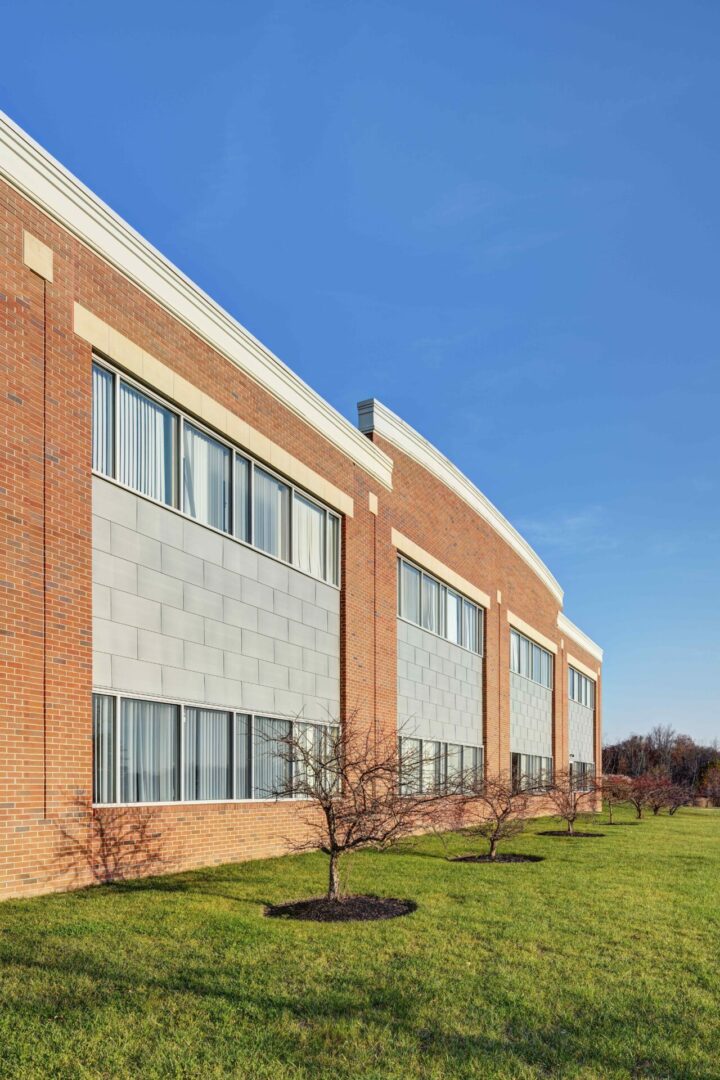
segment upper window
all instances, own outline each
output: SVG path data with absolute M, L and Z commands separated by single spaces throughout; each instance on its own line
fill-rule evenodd
M 594 708 L 595 702 L 595 682 L 571 666 L 568 671 L 568 693 L 569 699 L 577 702 L 589 708 Z
M 400 617 L 467 649 L 482 654 L 483 648 L 483 609 L 479 607 L 436 579 L 400 557 L 398 561 L 398 613 Z
M 92 375 L 93 420 L 92 435 L 92 459 L 93 469 L 206 525 L 233 536 L 317 578 L 340 585 L 340 517 L 245 456 L 233 446 L 205 430 L 102 364 L 94 361 Z
M 511 628 L 511 670 L 552 690 L 553 666 L 552 654 L 515 630 Z

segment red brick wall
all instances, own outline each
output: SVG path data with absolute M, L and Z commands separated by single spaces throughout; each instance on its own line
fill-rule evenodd
M 119 834 L 142 836 L 144 852 L 125 845 L 140 872 L 177 869 L 283 852 L 287 838 L 303 833 L 296 804 L 185 805 L 116 812 L 91 810 L 91 409 L 91 347 L 72 333 L 73 301 L 77 301 L 353 497 L 356 515 L 344 520 L 341 619 L 341 703 L 343 715 L 382 732 L 394 731 L 396 720 L 396 553 L 389 538 L 393 526 L 492 596 L 486 629 L 485 746 L 490 769 L 509 766 L 509 635 L 506 606 L 559 644 L 556 601 L 530 569 L 468 506 L 391 445 L 378 441 L 394 460 L 394 490 L 386 493 L 326 440 L 8 186 L 0 183 L 0 671 L 0 896 L 27 895 L 91 882 L 118 856 L 110 840 L 98 836 L 97 821 Z M 46 282 L 23 264 L 22 254 L 24 228 L 54 251 L 54 281 Z M 556 664 L 556 758 L 566 755 L 566 668 Z M 368 508 L 368 491 L 380 496 L 377 518 Z M 572 642 L 571 651 L 593 668 L 596 663 Z

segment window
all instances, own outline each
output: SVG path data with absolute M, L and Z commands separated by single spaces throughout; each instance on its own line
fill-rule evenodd
M 248 458 L 223 439 L 214 436 L 176 410 L 167 407 L 155 397 L 105 366 L 103 361 L 92 362 L 92 466 L 95 471 L 211 527 L 293 565 L 305 573 L 339 587 L 340 581 L 340 551 L 341 533 L 339 516 Z
M 193 706 L 134 699 L 103 693 L 93 695 L 93 801 L 98 804 L 245 800 L 273 798 L 288 786 L 291 771 L 300 765 L 291 760 L 284 738 L 290 734 L 306 736 L 310 745 L 325 755 L 339 731 L 336 726 L 301 723 Z
M 111 476 L 114 470 L 114 379 L 113 374 L 96 364 L 92 365 L 92 468 L 99 472 Z
M 398 616 L 471 651 L 483 654 L 483 609 L 458 594 L 430 575 L 420 570 L 403 558 L 398 558 Z
M 121 380 L 119 394 L 119 459 L 118 478 L 120 482 L 166 505 L 176 505 L 177 416 L 138 390 Z
M 399 741 L 400 775 L 400 789 L 402 794 L 432 794 L 445 789 L 450 791 L 469 790 L 483 778 L 484 747 L 445 743 L 440 741 L 401 737 Z
M 97 803 L 111 803 L 115 801 L 116 766 L 115 747 L 115 700 L 112 696 L 95 694 L 93 698 L 93 801 Z
M 204 708 L 186 708 L 185 712 L 184 725 L 185 750 L 184 757 L 184 772 L 185 778 L 184 799 L 189 801 L 196 800 L 224 800 L 232 797 L 232 763 L 231 748 L 232 714 Z
M 296 492 L 294 496 L 295 511 L 293 522 L 293 564 L 303 571 L 321 579 L 325 578 L 326 536 L 326 513 L 324 509 Z
M 180 711 L 178 706 L 159 702 L 123 699 L 121 704 L 120 741 L 120 801 L 124 803 L 166 802 L 180 799 L 179 746 L 179 721 Z
M 517 791 L 523 790 L 540 794 L 552 781 L 553 775 L 553 765 L 552 758 L 535 755 L 528 755 L 517 753 L 511 753 L 511 768 L 513 788 Z
M 569 681 L 568 692 L 569 699 L 594 710 L 595 702 L 595 682 L 589 678 L 570 666 L 568 670 Z
M 230 532 L 230 499 L 231 481 L 230 476 L 232 457 L 229 447 L 214 439 L 186 421 L 183 426 L 183 510 L 190 516 L 202 523 L 226 532 Z
M 595 765 L 591 762 L 572 761 L 570 764 L 570 776 L 572 785 L 576 790 L 583 791 L 590 790 L 595 776 Z
M 552 654 L 534 643 L 514 629 L 511 629 L 510 648 L 510 666 L 512 671 L 551 689 L 553 676 Z
M 289 546 L 290 490 L 288 486 L 263 469 L 256 467 L 254 471 L 253 498 L 254 542 L 256 547 L 287 562 L 289 557 Z

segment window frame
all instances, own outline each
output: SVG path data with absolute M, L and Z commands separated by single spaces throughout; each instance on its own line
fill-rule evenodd
M 112 703 L 113 745 L 113 801 L 96 803 L 94 785 L 92 806 L 99 809 L 123 807 L 221 805 L 250 803 L 293 802 L 299 797 L 289 798 L 255 797 L 255 721 L 259 718 L 288 722 L 291 732 L 296 723 L 330 731 L 342 725 L 330 724 L 273 716 L 266 713 L 254 713 L 245 709 L 219 706 L 173 698 L 157 697 L 146 694 L 117 691 L 94 687 L 91 696 L 109 698 Z M 179 738 L 177 767 L 179 771 L 179 798 L 174 800 L 134 802 L 119 801 L 121 786 L 120 736 L 121 728 L 120 718 L 123 699 L 172 706 L 178 709 Z M 232 794 L 230 798 L 216 799 L 186 799 L 186 713 L 187 709 L 199 709 L 229 715 L 231 719 L 230 730 L 230 748 L 231 760 L 229 766 L 232 777 Z M 249 797 L 237 797 L 238 746 L 237 723 L 239 717 L 247 718 L 248 725 L 247 734 L 250 751 L 248 766 Z M 93 782 L 95 774 L 94 739 L 93 741 Z M 95 719 L 91 704 L 91 722 Z
M 343 577 L 342 524 L 343 515 L 229 439 L 138 380 L 129 375 L 94 349 L 91 363 L 110 374 L 113 380 L 111 399 L 113 428 L 112 473 L 108 474 L 96 469 L 91 456 L 91 470 L 92 474 L 217 534 L 262 554 L 310 578 L 341 590 Z M 121 381 L 174 416 L 176 421 L 175 444 L 175 459 L 172 470 L 173 488 L 173 503 L 166 503 L 119 480 L 120 441 L 119 404 Z M 185 500 L 184 464 L 184 428 L 186 423 L 231 451 L 231 462 L 228 514 L 230 527 L 226 531 L 192 516 L 183 509 Z M 255 545 L 254 476 L 257 466 L 289 489 L 288 560 L 267 552 Z M 293 545 L 295 492 L 303 498 L 314 504 L 325 513 L 324 577 L 318 578 L 293 563 Z M 245 540 L 236 535 L 236 461 L 239 457 L 249 462 L 249 484 L 250 540 Z M 328 523 L 330 516 L 337 520 L 337 557 L 332 559 L 330 549 L 330 529 Z M 335 582 L 329 575 L 336 562 L 338 574 Z
M 571 664 L 568 664 L 568 699 L 594 712 L 596 699 L 596 682 L 588 676 L 581 672 Z M 586 702 L 581 699 L 585 696 L 585 692 L 590 700 Z
M 485 608 L 434 575 L 426 571 L 419 564 L 397 551 L 396 571 L 397 575 L 397 617 L 409 625 L 416 626 L 424 632 L 439 638 L 472 654 L 483 658 L 485 641 Z M 405 613 L 404 576 L 402 570 L 403 563 L 419 574 L 419 621 L 415 621 Z M 424 615 L 423 606 L 425 591 L 423 587 L 425 578 L 435 583 L 438 589 L 437 598 L 437 620 L 441 629 L 436 631 L 425 626 L 423 620 Z M 448 594 L 459 597 L 459 625 L 461 641 L 456 642 L 447 636 L 448 622 Z M 464 643 L 465 633 L 465 624 L 464 605 L 468 605 L 475 610 L 476 649 Z M 442 611 L 439 603 L 442 597 Z
M 511 625 L 510 632 L 509 653 L 510 671 L 542 687 L 552 693 L 554 692 L 555 663 L 556 658 L 551 652 Z M 538 650 L 538 666 L 542 672 L 543 660 L 543 654 L 547 657 L 549 673 L 549 684 L 544 683 L 540 678 L 535 678 L 535 650 Z M 523 668 L 523 656 L 527 657 L 528 674 L 513 667 L 514 653 L 517 652 L 518 668 Z M 517 649 L 513 649 L 514 635 L 519 639 L 519 645 Z
M 460 767 L 461 775 L 465 775 L 467 769 L 465 760 L 467 751 L 471 751 L 475 759 L 470 767 L 474 770 L 476 781 L 483 780 L 486 774 L 484 744 L 456 744 L 443 739 L 427 739 L 412 735 L 398 735 L 399 786 L 401 795 L 437 794 L 437 789 L 434 785 L 430 790 L 425 791 L 426 766 L 429 761 L 439 765 L 441 787 L 447 789 L 449 775 L 449 747 L 460 749 Z M 415 742 L 419 744 L 417 752 L 419 765 L 420 783 L 419 790 L 407 792 L 403 790 L 404 785 L 403 772 L 403 741 Z M 435 752 L 431 758 L 427 758 L 425 750 L 427 745 L 439 746 L 441 750 Z

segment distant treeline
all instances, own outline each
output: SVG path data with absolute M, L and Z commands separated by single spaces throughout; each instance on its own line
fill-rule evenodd
M 678 734 L 671 726 L 655 726 L 647 735 L 633 735 L 622 741 L 603 747 L 603 773 L 636 777 L 651 773 L 662 773 L 670 778 L 672 783 L 701 792 L 710 781 L 715 782 L 720 774 L 720 750 L 716 744 L 709 746 L 698 745 L 690 736 Z

